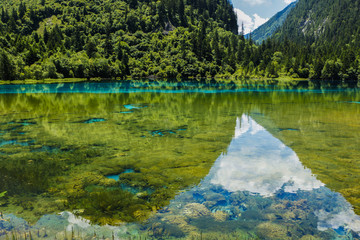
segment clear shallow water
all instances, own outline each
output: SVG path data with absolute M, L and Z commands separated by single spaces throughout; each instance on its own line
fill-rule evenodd
M 279 82 L 272 80 L 262 81 L 261 83 L 250 80 L 238 82 L 225 82 L 212 80 L 206 81 L 157 81 L 146 80 L 142 81 L 123 81 L 70 83 L 48 84 L 38 84 L 34 85 L 30 84 L 16 85 L 2 85 L 0 89 L 0 94 L 23 93 L 108 93 L 132 93 L 136 92 L 149 93 L 219 93 L 254 92 L 252 91 L 263 92 L 270 92 L 274 91 L 289 92 L 311 92 L 315 93 L 332 92 L 337 92 L 342 91 L 346 88 L 352 88 L 360 87 L 358 82 L 341 83 L 333 81 L 328 82 L 310 81 Z M 147 107 L 146 104 L 141 103 L 137 104 L 130 103 L 123 106 L 129 110 Z M 349 101 L 356 103 L 356 101 Z
M 230 238 L 305 239 L 346 239 L 357 238 L 360 230 L 359 209 L 359 148 L 360 112 L 358 91 L 325 85 L 290 83 L 286 85 L 272 85 L 268 82 L 258 85 L 248 82 L 238 84 L 208 83 L 125 82 L 121 83 L 89 83 L 13 86 L 1 86 L 0 103 L 0 192 L 7 191 L 5 197 L 0 197 L 0 205 L 3 216 L 0 225 L 5 240 L 15 234 L 32 233 L 32 238 L 62 238 L 66 235 L 78 239 L 96 236 L 108 238 L 186 238 L 203 239 Z

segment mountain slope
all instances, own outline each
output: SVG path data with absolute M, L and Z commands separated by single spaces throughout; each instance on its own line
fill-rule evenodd
M 72 78 L 109 78 L 124 77 L 141 78 L 151 76 L 163 78 L 210 76 L 221 74 L 233 73 L 236 66 L 236 60 L 241 60 L 243 51 L 246 45 L 244 39 L 240 36 L 235 35 L 238 30 L 236 16 L 230 1 L 226 0 L 83 0 L 33 0 L 29 1 L 13 0 L 1 0 L 0 5 L 0 79 L 12 80 L 17 79 Z
M 257 43 L 261 43 L 268 38 L 272 36 L 272 35 L 284 22 L 286 18 L 292 9 L 296 6 L 296 2 L 293 2 L 281 11 L 277 13 L 272 17 L 265 23 L 254 30 L 251 34 L 252 39 Z M 249 34 L 247 34 L 246 37 L 249 37 Z
M 349 43 L 353 40 L 353 37 L 358 37 L 360 33 L 360 0 L 355 0 L 299 0 L 293 11 L 289 14 L 283 25 L 277 34 L 279 38 L 284 39 L 286 38 L 292 41 L 303 43 L 305 42 L 310 43 L 316 42 L 318 46 L 325 42 L 337 45 Z

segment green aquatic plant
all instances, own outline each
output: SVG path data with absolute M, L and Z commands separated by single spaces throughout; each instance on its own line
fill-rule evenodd
M 7 203 L 6 194 L 7 196 L 7 191 L 3 191 L 5 192 L 1 192 L 0 195 L 0 206 L 2 206 L 6 204 Z M 0 216 L 1 218 L 3 217 L 1 216 Z M 2 215 L 2 212 L 1 213 Z
M 7 193 L 7 191 L 2 192 L 0 194 L 0 198 L 5 197 Z
M 15 96 L 1 95 L 0 100 L 9 104 L 0 106 L 3 112 L 23 111 L 24 104 L 28 110 L 21 118 L 31 119 L 34 124 L 20 127 L 27 133 L 15 137 L 21 139 L 34 139 L 34 143 L 28 146 L 4 145 L 0 150 L 10 154 L 0 160 L 0 165 L 5 177 L 3 187 L 11 185 L 11 194 L 19 194 L 24 188 L 28 193 L 35 192 L 40 193 L 39 197 L 46 200 L 45 196 L 55 199 L 58 209 L 79 209 L 78 214 L 101 224 L 129 221 L 137 221 L 145 219 L 155 211 L 167 205 L 177 192 L 197 184 L 208 172 L 214 160 L 225 150 L 232 136 L 234 120 L 232 116 L 216 117 L 228 104 L 224 102 L 224 106 L 212 109 L 205 123 L 199 125 L 196 119 L 203 118 L 199 104 L 211 104 L 213 96 L 194 95 L 187 100 L 188 109 L 179 108 L 183 100 L 182 96 L 144 94 L 131 94 L 130 98 L 120 94 L 105 95 L 81 94 L 64 96 L 51 94 L 43 95 L 30 94 L 26 97 L 22 95 Z M 146 102 L 148 107 L 139 109 L 130 115 L 119 114 L 125 104 L 132 103 L 136 106 Z M 22 122 L 15 116 L 8 113 L 0 126 L 0 130 L 9 128 L 9 122 Z M 29 212 L 37 213 L 37 205 L 30 206 L 27 201 L 21 205 L 19 201 L 14 200 L 23 210 L 25 216 Z M 153 129 L 164 129 L 175 133 L 162 136 L 153 136 L 148 132 Z M 108 120 L 89 124 L 82 123 L 85 119 L 96 118 L 100 116 Z M 117 194 L 120 200 L 117 205 L 109 203 L 110 193 Z M 118 182 L 105 177 L 112 174 L 121 174 Z M 95 209 L 102 209 L 105 204 L 109 204 L 109 209 L 104 212 Z M 3 137 L 16 136 L 11 131 Z M 133 172 L 123 173 L 126 169 L 133 169 Z M 52 206 L 48 212 L 57 211 Z M 193 115 L 194 119 L 188 119 L 188 115 Z M 19 184 L 14 185 L 12 179 Z M 168 121 L 162 122 L 163 117 Z
M 147 218 L 151 212 L 151 207 L 143 200 L 138 198 L 132 194 L 126 191 L 119 189 L 113 189 L 105 190 L 101 188 L 98 188 L 87 194 L 81 198 L 76 200 L 76 202 L 69 202 L 69 204 L 73 204 L 80 207 L 84 209 L 81 215 L 86 217 L 96 223 L 105 224 L 118 224 L 122 222 L 130 222 L 135 221 L 142 220 Z
M 48 161 L 49 155 L 45 153 L 41 154 L 30 154 L 26 153 L 22 155 L 10 155 L 6 157 L 2 157 L 1 162 L 0 173 L 2 177 L 0 179 L 0 190 L 6 189 L 10 195 L 22 193 L 40 193 L 46 191 L 50 184 L 50 179 L 58 173 L 59 173 L 64 165 L 56 158 L 51 161 Z

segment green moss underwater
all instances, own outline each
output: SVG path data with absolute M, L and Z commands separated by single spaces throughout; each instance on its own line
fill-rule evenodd
M 224 151 L 232 136 L 233 117 L 220 117 L 219 111 L 226 108 L 225 102 L 223 106 L 212 106 L 217 99 L 203 94 L 196 94 L 188 98 L 183 94 L 176 95 L 148 94 L 85 94 L 27 94 L 1 95 L 1 119 L 0 128 L 1 136 L 0 151 L 1 191 L 7 191 L 7 196 L 3 199 L 2 208 L 6 211 L 15 212 L 31 222 L 35 222 L 42 214 L 78 209 L 80 215 L 85 216 L 95 223 L 103 224 L 138 221 L 148 218 L 152 213 L 167 205 L 179 190 L 196 185 L 207 173 L 215 159 Z M 203 106 L 212 109 L 204 120 L 202 113 Z M 120 180 L 108 179 L 108 175 L 120 175 Z M 133 170 L 124 174 L 125 169 Z

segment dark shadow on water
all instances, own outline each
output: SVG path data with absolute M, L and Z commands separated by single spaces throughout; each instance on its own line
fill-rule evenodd
M 93 118 L 83 121 L 83 123 L 93 123 L 107 121 L 103 118 Z
M 13 145 L 28 146 L 32 145 L 35 141 L 34 140 L 26 141 L 22 142 L 17 140 L 2 140 L 4 141 L 0 141 L 0 147 L 2 147 L 8 145 Z

